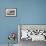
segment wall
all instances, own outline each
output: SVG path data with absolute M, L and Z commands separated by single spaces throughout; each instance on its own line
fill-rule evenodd
M 21 24 L 46 24 L 46 0 L 26 0 L 22 1 L 22 6 L 21 4 L 22 8 L 22 12 L 21 19 Z
M 46 0 L 0 0 L 0 44 L 7 44 L 8 42 L 7 35 L 8 37 L 9 32 L 16 32 L 16 35 L 18 31 L 17 28 L 17 24 L 46 24 Z M 17 16 L 15 17 L 6 17 L 5 14 L 5 8 L 17 8 Z M 17 43 L 17 40 L 16 41 Z
M 11 32 L 16 32 L 16 34 L 18 34 L 17 31 L 18 32 L 17 28 L 17 24 L 21 23 L 20 22 L 21 9 L 21 4 L 20 6 L 21 3 L 19 1 L 15 0 L 0 0 L 0 44 L 7 44 L 8 42 L 8 34 Z M 17 8 L 17 16 L 15 17 L 6 17 L 5 14 L 5 8 Z M 17 41 L 18 43 L 17 38 L 15 42 L 17 43 Z

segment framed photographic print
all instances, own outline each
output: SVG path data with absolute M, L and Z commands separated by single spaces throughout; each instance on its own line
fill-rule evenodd
M 6 16 L 16 16 L 16 8 L 6 8 Z

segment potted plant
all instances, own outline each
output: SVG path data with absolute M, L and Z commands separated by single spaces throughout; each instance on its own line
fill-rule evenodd
M 12 41 L 11 44 L 13 45 L 16 38 L 16 33 L 13 32 L 8 35 L 8 40 L 11 41 Z M 8 46 L 9 46 L 10 43 L 9 43 L 8 41 Z

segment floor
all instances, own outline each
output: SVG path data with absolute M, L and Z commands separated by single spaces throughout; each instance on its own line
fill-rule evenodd
M 46 42 L 44 41 L 36 41 L 32 42 L 31 40 L 25 41 L 26 40 L 21 40 L 19 44 L 20 45 L 16 44 L 13 46 L 46 46 Z M 8 44 L 0 44 L 0 46 L 8 46 Z M 11 46 L 11 45 L 10 44 L 10 46 Z
M 0 46 L 8 46 L 8 44 L 0 44 Z M 18 44 L 17 44 L 14 45 L 15 46 L 18 46 Z M 9 45 L 12 46 L 13 45 Z
M 21 46 L 46 46 L 46 42 L 44 41 L 36 41 L 32 42 L 31 40 L 25 41 L 26 40 L 21 40 L 20 45 Z

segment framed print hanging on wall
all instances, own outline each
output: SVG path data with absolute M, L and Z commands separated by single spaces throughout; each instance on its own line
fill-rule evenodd
M 16 8 L 6 8 L 6 16 L 16 16 Z

